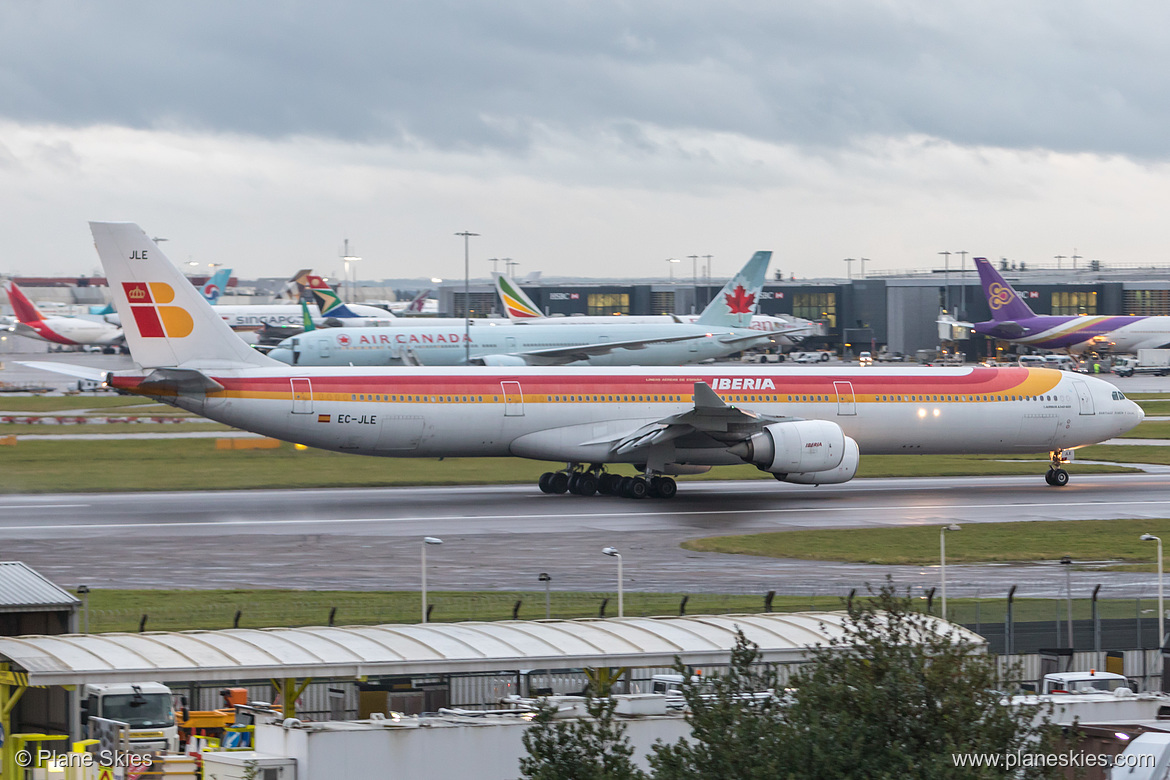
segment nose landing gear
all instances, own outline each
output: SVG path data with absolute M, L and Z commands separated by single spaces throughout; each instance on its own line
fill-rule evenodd
M 1063 487 L 1069 482 L 1070 476 L 1068 472 L 1060 466 L 1068 461 L 1068 459 L 1064 450 L 1055 450 L 1051 452 L 1051 462 L 1050 467 L 1044 478 L 1048 485 L 1056 487 Z

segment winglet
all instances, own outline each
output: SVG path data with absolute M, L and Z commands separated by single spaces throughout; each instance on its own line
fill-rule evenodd
M 705 382 L 696 382 L 694 385 L 694 405 L 696 410 L 711 409 L 723 409 L 728 408 L 726 404 L 719 395 L 715 393 L 711 387 Z

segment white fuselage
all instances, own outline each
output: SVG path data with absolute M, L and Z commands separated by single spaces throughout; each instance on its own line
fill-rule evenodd
M 106 322 L 97 321 L 76 317 L 57 317 L 52 316 L 29 322 L 17 322 L 13 327 L 17 334 L 40 340 L 66 345 L 79 346 L 110 346 L 122 342 L 123 336 L 121 328 Z
M 1007 368 L 873 368 L 869 369 L 700 367 L 587 370 L 570 368 L 526 368 L 506 370 L 473 367 L 444 369 L 264 368 L 204 372 L 225 388 L 205 395 L 180 395 L 174 403 L 213 420 L 281 439 L 329 450 L 392 457 L 516 456 L 572 462 L 641 463 L 648 457 L 644 449 L 615 454 L 613 442 L 649 424 L 694 410 L 694 383 L 705 382 L 731 406 L 758 414 L 833 421 L 858 443 L 861 454 L 911 454 L 1046 452 L 1100 442 L 1133 428 L 1143 417 L 1140 408 L 1105 381 L 1047 369 Z M 674 440 L 659 458 L 674 464 L 724 465 L 744 462 L 727 451 L 727 443 L 698 435 Z M 137 378 L 114 378 L 115 386 L 133 387 Z
M 327 328 L 288 338 L 268 354 L 275 359 L 296 366 L 376 366 L 399 365 L 407 358 L 427 366 L 465 365 L 468 355 L 472 359 L 495 355 L 511 356 L 532 364 L 565 364 L 611 366 L 636 365 L 681 365 L 726 356 L 754 344 L 727 340 L 759 334 L 752 331 L 683 324 L 628 325 L 610 322 L 600 324 L 583 323 L 575 327 L 547 325 L 487 325 L 365 329 L 361 328 Z M 682 341 L 664 341 L 628 348 L 616 348 L 603 354 L 553 357 L 549 351 L 641 340 L 672 339 L 682 336 L 693 337 Z

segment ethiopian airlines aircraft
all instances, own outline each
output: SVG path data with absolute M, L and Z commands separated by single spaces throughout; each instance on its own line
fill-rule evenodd
M 975 332 L 993 338 L 1047 350 L 1066 350 L 1072 353 L 1091 351 L 1104 351 L 1132 353 L 1142 348 L 1158 348 L 1170 345 L 1170 316 L 1064 316 L 1036 315 L 986 258 L 974 258 L 992 315 L 992 320 L 973 324 L 940 319 L 939 323 L 972 328 Z
M 509 320 L 516 324 L 569 324 L 613 322 L 648 324 L 660 324 L 672 322 L 691 324 L 697 323 L 702 315 L 641 315 L 599 316 L 595 315 L 547 317 L 515 281 L 504 273 L 492 272 L 498 298 Z M 786 318 L 756 313 L 763 285 L 763 281 L 754 291 L 743 290 L 738 293 L 728 285 L 711 301 L 717 303 L 722 295 L 728 306 L 734 305 L 741 315 L 735 326 L 773 333 L 777 342 L 785 346 L 792 346 L 810 336 L 826 335 L 822 323 L 794 317 Z
M 112 348 L 121 344 L 123 339 L 122 329 L 107 322 L 74 317 L 45 316 L 14 282 L 8 282 L 7 294 L 17 322 L 11 328 L 17 334 L 40 340 L 68 346 L 97 346 Z
M 540 487 L 547 492 L 618 493 L 631 497 L 675 495 L 676 485 L 670 475 L 703 472 L 713 466 L 749 462 L 787 482 L 806 484 L 842 483 L 854 477 L 862 453 L 1052 453 L 1049 484 L 1066 484 L 1061 451 L 1109 439 L 1134 427 L 1144 417 L 1140 408 L 1102 380 L 1046 369 L 1012 368 L 765 368 L 721 367 L 629 368 L 292 368 L 256 352 L 238 339 L 144 231 L 131 223 L 90 223 L 97 248 L 120 310 L 128 313 L 125 336 L 141 372 L 94 372 L 117 389 L 153 398 L 242 429 L 327 450 L 390 457 L 518 456 L 567 463 L 564 469 L 541 476 Z M 619 478 L 605 471 L 607 464 L 634 464 L 643 476 Z M 35 363 L 71 374 L 77 367 Z
M 750 319 L 750 305 L 742 301 L 755 299 L 763 285 L 771 251 L 757 251 L 734 278 L 723 288 L 694 324 L 671 321 L 643 324 L 618 317 L 554 325 L 532 324 L 519 327 L 507 323 L 403 328 L 335 328 L 294 336 L 283 341 L 268 355 L 289 364 L 306 366 L 467 365 L 513 366 L 532 365 L 679 365 L 713 359 L 772 342 L 774 335 L 735 326 Z

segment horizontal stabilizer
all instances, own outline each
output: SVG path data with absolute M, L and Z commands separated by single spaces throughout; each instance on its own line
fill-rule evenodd
M 18 361 L 16 364 L 36 369 L 74 377 L 96 381 L 105 381 L 105 377 L 109 373 L 106 369 L 102 369 L 76 365 L 42 361 Z

